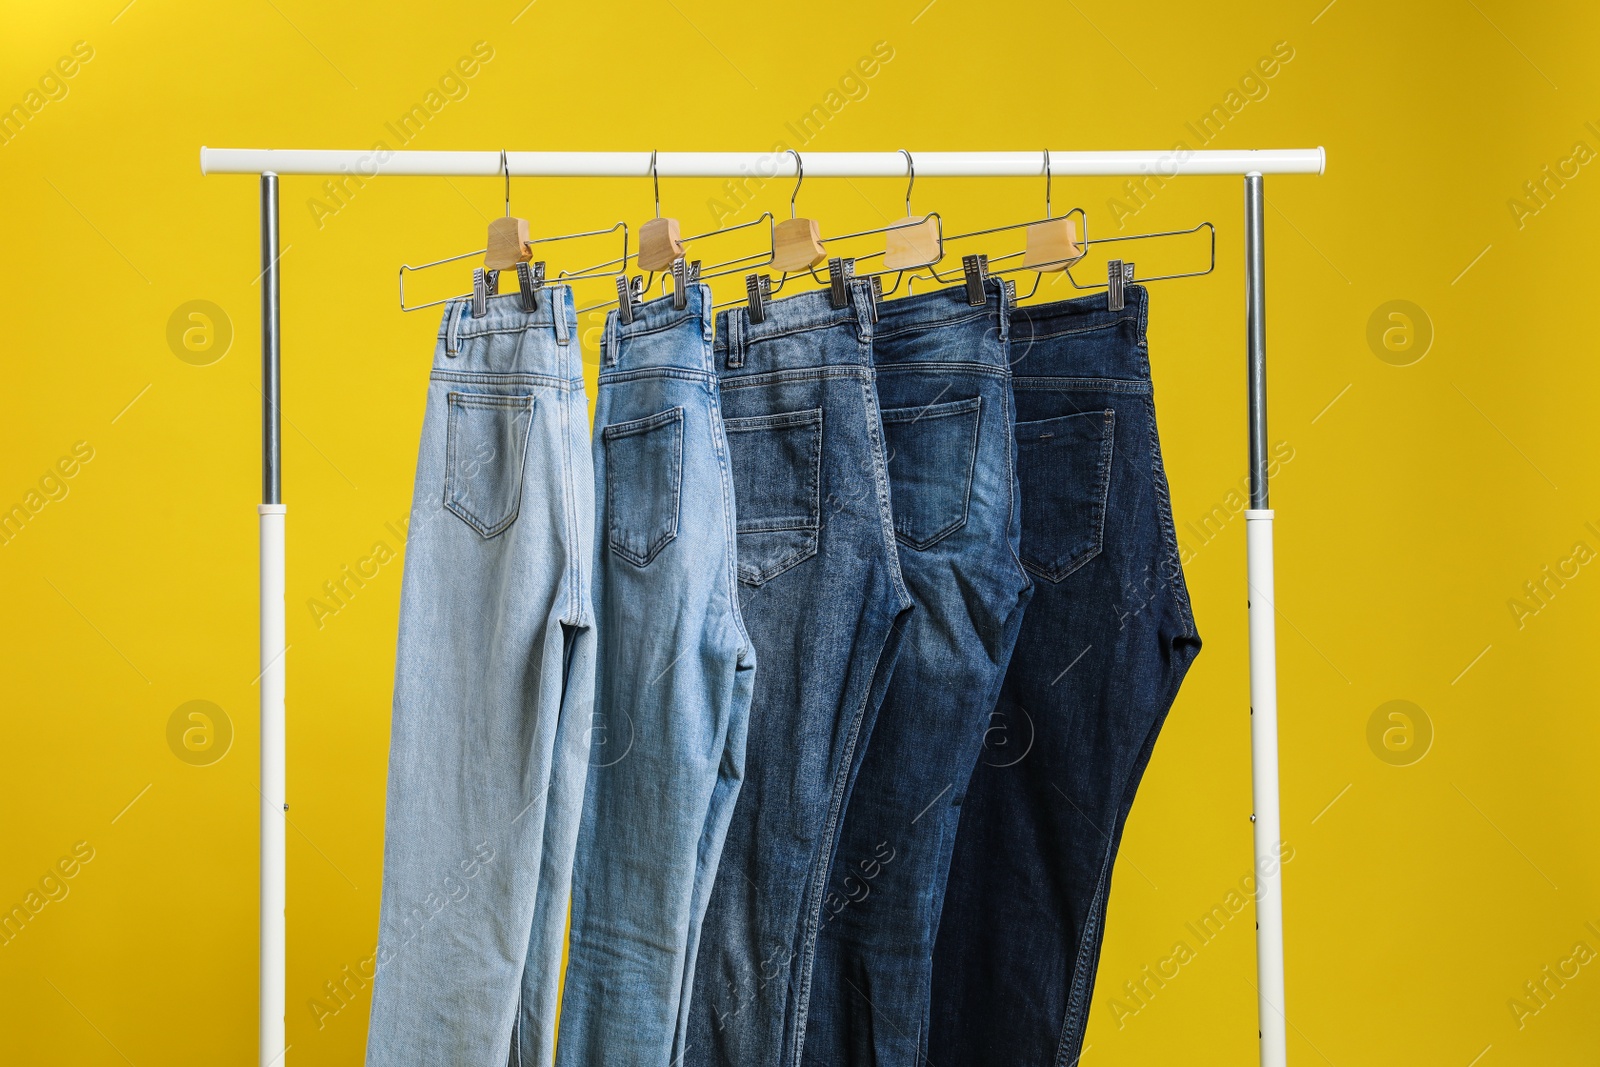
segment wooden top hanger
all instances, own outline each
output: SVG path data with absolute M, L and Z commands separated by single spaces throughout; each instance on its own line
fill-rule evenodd
M 797 181 L 790 198 L 791 218 L 779 223 L 776 229 L 772 267 L 780 272 L 808 271 L 828 257 L 820 235 L 820 226 L 815 218 L 796 218 L 795 203 L 804 175 L 802 158 L 798 151 L 790 149 L 795 158 L 797 170 Z

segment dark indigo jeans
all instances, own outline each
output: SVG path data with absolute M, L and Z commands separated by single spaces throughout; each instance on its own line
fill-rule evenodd
M 713 358 L 710 289 L 693 285 L 681 310 L 669 296 L 640 306 L 629 324 L 610 313 L 602 341 L 593 448 L 597 508 L 594 592 L 599 656 L 590 767 L 573 877 L 571 928 L 557 1056 L 559 1067 L 662 1067 L 677 1060 L 698 934 L 743 772 L 746 725 L 756 663 L 739 615 L 734 552 L 734 496 Z
M 899 570 L 871 352 L 874 312 L 864 284 L 857 283 L 845 308 L 833 309 L 826 291 L 774 301 L 758 325 L 743 307 L 718 315 L 715 347 L 736 498 L 738 575 L 743 587 L 742 616 L 759 660 L 749 719 L 744 775 L 710 900 L 696 965 L 684 1062 L 693 1066 L 768 1067 L 797 1064 L 804 1033 L 822 899 L 845 805 L 894 662 L 909 598 Z
M 1020 524 L 1007 341 L 1008 293 L 994 281 L 985 306 L 971 307 L 962 288 L 922 294 L 883 305 L 874 331 L 873 348 L 901 570 L 915 606 L 850 802 L 824 908 L 804 1050 L 807 1067 L 915 1067 L 923 1061 L 933 947 L 962 803 L 1017 634 L 1030 584 L 1017 555 Z
M 1021 554 L 1036 584 L 962 814 L 935 954 L 929 1060 L 940 1067 L 1070 1066 L 1079 1059 L 1102 938 L 1113 865 L 1135 792 L 1166 714 L 1200 645 L 1184 581 L 1156 430 L 1146 341 L 1147 293 L 1130 286 L 1122 311 L 1108 312 L 1104 295 L 1016 309 L 1011 318 L 1011 349 L 1022 504 Z

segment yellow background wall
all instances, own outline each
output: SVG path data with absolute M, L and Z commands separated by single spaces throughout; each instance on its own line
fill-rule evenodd
M 259 398 L 256 180 L 198 173 L 198 147 L 401 147 L 388 126 L 439 89 L 412 149 L 1084 149 L 1201 147 L 1190 127 L 1216 107 L 1209 148 L 1327 146 L 1327 175 L 1267 179 L 1272 439 L 1288 448 L 1272 487 L 1277 521 L 1290 1058 L 1297 1064 L 1593 1064 L 1600 1038 L 1600 849 L 1595 849 L 1600 490 L 1595 459 L 1594 242 L 1600 209 L 1597 8 L 1578 2 L 1008 3 L 763 4 L 502 2 L 356 4 L 104 2 L 6 5 L 0 104 L 38 104 L 0 146 L 6 386 L 0 393 L 0 508 L 29 511 L 0 545 L 0 908 L 50 899 L 0 950 L 0 1061 L 19 1064 L 245 1064 L 254 1062 L 257 855 L 256 524 Z M 378 179 L 332 200 L 313 178 L 283 179 L 285 460 L 289 539 L 289 1058 L 299 1065 L 359 1062 L 371 989 L 326 990 L 372 953 L 379 896 L 383 790 L 401 564 L 391 561 L 335 614 L 316 619 L 307 602 L 380 544 L 400 550 L 436 317 L 395 310 L 396 266 L 477 247 L 502 195 L 498 179 Z M 1217 223 L 1216 273 L 1155 287 L 1150 331 L 1164 441 L 1204 650 L 1174 711 L 1130 821 L 1084 1063 L 1252 1063 L 1256 1050 L 1252 916 L 1225 903 L 1251 867 L 1243 520 L 1236 515 L 1245 461 L 1241 180 L 1195 177 L 1131 198 L 1119 181 L 1057 180 L 1055 207 L 1084 206 L 1095 236 Z M 517 180 L 512 205 L 545 234 L 649 217 L 648 181 Z M 914 199 L 959 230 L 1040 215 L 1041 181 L 923 179 Z M 800 204 L 835 233 L 899 216 L 903 182 L 810 180 Z M 665 180 L 662 207 L 697 232 L 734 205 L 720 182 Z M 1146 244 L 1131 255 L 1147 270 L 1193 266 L 1204 247 Z M 197 299 L 221 308 L 216 335 L 168 338 Z M 788 181 L 750 184 L 755 201 L 723 221 L 785 208 Z M 215 735 L 183 737 L 187 701 L 216 704 Z M 1182 939 L 1198 950 L 1163 986 L 1144 981 Z M 1231 921 L 1203 947 L 1187 928 L 1220 904 Z M 489 52 L 470 79 L 440 81 L 477 41 Z M 850 74 L 876 47 L 890 53 L 869 78 Z M 464 271 L 422 283 L 460 292 Z

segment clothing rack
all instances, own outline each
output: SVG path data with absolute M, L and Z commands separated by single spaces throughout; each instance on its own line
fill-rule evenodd
M 798 161 L 790 152 L 760 153 L 547 152 L 217 149 L 201 147 L 201 173 L 259 174 L 263 419 L 260 530 L 260 912 L 259 1065 L 275 1067 L 285 1056 L 286 859 L 285 852 L 285 507 L 282 497 L 280 405 L 281 391 L 279 180 L 281 175 L 370 178 L 380 175 L 628 177 L 796 177 Z M 1254 845 L 1257 919 L 1257 983 L 1261 1067 L 1286 1067 L 1281 879 L 1273 541 L 1273 513 L 1268 503 L 1265 290 L 1263 179 L 1266 174 L 1322 174 L 1326 155 L 1320 148 L 1286 150 L 1050 151 L 1049 173 L 1068 176 L 1172 178 L 1181 175 L 1235 175 L 1244 177 L 1245 280 L 1250 506 L 1246 511 Z M 908 177 L 910 159 L 923 177 L 1046 177 L 1046 155 L 1040 152 L 893 152 L 806 153 L 803 163 L 810 177 Z

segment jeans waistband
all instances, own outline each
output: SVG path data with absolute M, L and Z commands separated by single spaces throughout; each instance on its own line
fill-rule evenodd
M 576 316 L 572 288 L 565 285 L 552 285 L 539 290 L 537 308 L 531 312 L 522 310 L 520 293 L 516 291 L 489 297 L 483 317 L 472 317 L 472 298 L 453 299 L 446 304 L 439 329 L 436 369 L 467 373 L 543 375 L 567 380 L 581 364 L 576 337 Z
M 833 307 L 829 290 L 811 291 L 773 301 L 765 306 L 762 323 L 752 323 L 747 306 L 739 306 L 716 314 L 714 351 L 719 369 L 744 369 L 751 372 L 826 364 L 849 364 L 870 367 L 870 355 L 863 346 L 872 339 L 875 312 L 867 281 L 857 281 L 849 284 L 845 308 Z M 827 328 L 849 328 L 861 344 L 856 346 L 831 345 L 782 348 L 782 357 L 757 362 L 765 365 L 747 365 L 752 345 L 796 334 Z
M 1124 307 L 1118 311 L 1108 310 L 1105 293 L 1056 302 L 1015 307 L 1010 316 L 1010 357 L 1013 376 L 1148 381 L 1150 376 L 1146 344 L 1148 297 L 1145 287 L 1133 285 L 1124 290 Z
M 624 372 L 654 368 L 714 373 L 709 356 L 713 333 L 712 295 L 709 286 L 695 283 L 685 291 L 685 308 L 675 308 L 672 294 L 635 306 L 632 322 L 622 322 L 616 309 L 608 313 L 601 341 L 601 373 Z M 652 343 L 641 345 L 640 341 L 649 335 L 656 338 Z
M 1002 279 L 992 278 L 985 283 L 986 302 L 978 307 L 969 304 L 965 285 L 914 295 L 881 304 L 873 333 L 873 361 L 880 366 L 903 362 L 983 363 L 1003 368 L 1007 362 L 1005 347 L 1013 301 Z

